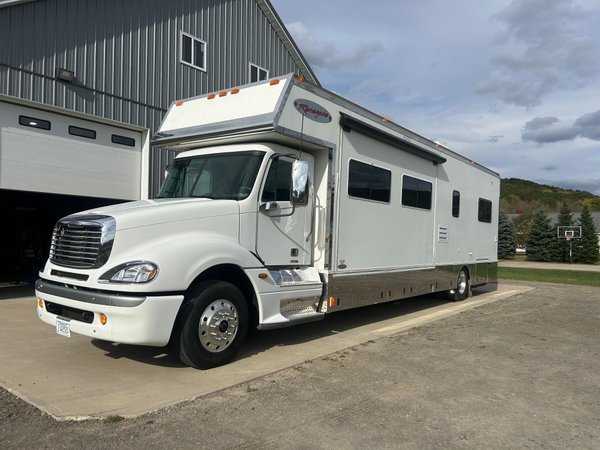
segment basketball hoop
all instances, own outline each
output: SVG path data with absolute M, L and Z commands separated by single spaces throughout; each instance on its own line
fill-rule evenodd
M 572 265 L 573 259 L 573 241 L 576 239 L 581 239 L 581 226 L 557 226 L 557 239 L 563 239 L 568 242 L 569 250 L 569 261 Z

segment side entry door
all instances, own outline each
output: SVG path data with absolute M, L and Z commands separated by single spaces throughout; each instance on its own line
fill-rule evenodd
M 313 217 L 312 213 L 314 198 L 312 186 L 313 168 L 313 159 L 307 154 L 302 159 L 308 159 L 310 168 L 309 181 L 309 192 L 304 201 L 293 205 L 291 201 L 292 181 L 292 167 L 294 159 L 287 156 L 278 156 L 271 159 L 259 200 L 259 211 L 257 215 L 257 232 L 256 251 L 267 266 L 301 266 L 311 264 L 313 235 L 312 225 Z

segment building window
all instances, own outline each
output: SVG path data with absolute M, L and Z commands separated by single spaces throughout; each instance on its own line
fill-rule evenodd
M 49 121 L 21 115 L 19 118 L 19 124 L 23 126 L 31 127 L 46 130 L 51 130 L 51 124 Z
M 250 63 L 249 72 L 249 77 L 250 83 L 254 83 L 260 81 L 266 80 L 269 76 L 269 72 L 265 69 L 254 64 Z
M 206 44 L 205 42 L 186 33 L 181 32 L 181 57 L 180 61 L 185 64 L 201 70 L 206 70 Z
M 96 139 L 96 131 L 94 130 L 82 128 L 74 126 L 69 126 L 68 131 L 70 135 L 73 135 L 82 137 L 90 139 Z
M 127 146 L 134 147 L 135 145 L 135 139 L 123 136 L 113 134 L 111 137 L 111 142 L 114 143 Z
M 431 210 L 432 200 L 432 183 L 406 175 L 403 176 L 402 195 L 402 205 L 427 210 Z
M 348 195 L 352 197 L 389 203 L 390 199 L 391 181 L 391 171 L 368 164 L 353 160 L 349 160 L 348 190 Z
M 291 186 L 292 162 L 287 160 L 278 159 L 274 159 L 271 163 L 261 198 L 261 202 L 284 201 L 290 201 L 291 197 Z
M 479 198 L 478 215 L 478 219 L 480 222 L 491 223 L 492 215 L 492 202 L 483 198 Z
M 460 209 L 460 192 L 455 190 L 454 190 L 452 194 L 452 216 L 457 218 L 459 217 Z

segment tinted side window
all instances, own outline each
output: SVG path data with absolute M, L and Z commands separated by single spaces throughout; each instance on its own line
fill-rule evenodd
M 492 202 L 483 198 L 479 198 L 478 213 L 478 219 L 480 222 L 491 223 L 492 213 Z
M 403 176 L 402 195 L 402 205 L 423 209 L 430 210 L 432 202 L 432 183 L 406 175 Z
M 391 171 L 368 164 L 362 163 L 351 159 L 349 163 L 348 188 L 348 195 L 359 198 L 384 202 L 389 203 L 390 199 L 391 179 Z
M 455 217 L 459 217 L 460 209 L 460 192 L 455 190 L 452 195 L 452 216 Z
M 280 159 L 276 159 L 272 161 L 267 177 L 261 199 L 262 202 L 275 201 L 290 201 L 291 185 L 292 162 L 290 161 Z

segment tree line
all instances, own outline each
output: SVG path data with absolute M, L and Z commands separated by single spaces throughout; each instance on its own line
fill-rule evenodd
M 594 264 L 598 261 L 600 256 L 597 232 L 589 209 L 586 205 L 582 210 L 579 220 L 575 220 L 568 205 L 563 203 L 556 223 L 552 224 L 543 209 L 536 210 L 533 214 L 526 217 L 521 216 L 513 221 L 502 211 L 499 216 L 498 247 L 498 259 L 510 258 L 515 255 L 517 245 L 526 247 L 526 259 L 533 261 L 570 263 L 569 242 L 565 239 L 558 239 L 557 232 L 557 226 L 581 226 L 581 238 L 572 240 L 572 263 Z

